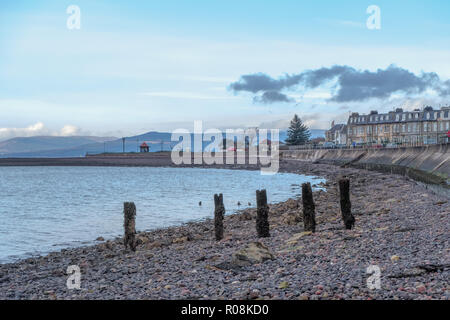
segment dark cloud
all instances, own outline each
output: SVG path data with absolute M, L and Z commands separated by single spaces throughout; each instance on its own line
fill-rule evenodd
M 442 84 L 438 89 L 439 92 L 441 96 L 450 96 L 450 80 L 448 80 L 443 83 Z
M 254 97 L 254 102 L 258 102 L 266 104 L 277 102 L 295 102 L 295 100 L 282 93 L 275 91 L 266 91 L 260 96 L 258 96 Z
M 240 80 L 230 84 L 229 88 L 234 92 L 247 91 L 255 94 L 263 92 L 260 97 L 255 97 L 253 101 L 266 103 L 279 102 L 290 102 L 294 100 L 280 91 L 292 91 L 296 89 L 315 89 L 334 80 L 336 85 L 336 91 L 332 97 L 331 101 L 342 102 L 362 101 L 372 98 L 386 99 L 395 93 L 414 94 L 419 94 L 429 89 L 434 89 L 442 96 L 450 95 L 450 80 L 443 82 L 435 72 L 423 73 L 416 75 L 408 70 L 392 65 L 384 69 L 379 69 L 374 72 L 366 70 L 358 70 L 352 67 L 335 65 L 329 68 L 323 68 L 312 70 L 307 70 L 301 73 L 292 75 L 287 74 L 277 79 L 262 73 L 241 76 Z
M 235 92 L 240 91 L 246 91 L 256 93 L 263 91 L 279 91 L 286 88 L 289 88 L 298 84 L 300 80 L 298 75 L 291 76 L 287 75 L 281 78 L 276 80 L 265 74 L 261 73 L 246 75 L 241 76 L 240 81 L 236 82 L 230 84 L 229 88 Z
M 424 92 L 427 88 L 434 88 L 439 82 L 439 78 L 437 74 L 433 73 L 422 73 L 419 77 L 407 70 L 393 66 L 389 66 L 386 70 L 379 69 L 375 72 L 353 70 L 342 73 L 339 77 L 339 90 L 332 100 L 339 102 L 352 101 L 360 101 L 372 98 L 389 98 L 394 93 L 398 93 L 415 94 Z

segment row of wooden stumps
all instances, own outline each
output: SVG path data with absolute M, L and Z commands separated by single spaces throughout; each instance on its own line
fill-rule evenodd
M 267 204 L 267 195 L 266 190 L 256 190 L 257 211 L 256 222 L 256 229 L 258 237 L 270 237 L 268 216 L 269 214 L 269 208 Z M 314 232 L 316 228 L 315 213 L 315 206 L 312 189 L 310 183 L 302 183 L 302 190 L 303 216 L 304 230 Z M 136 251 L 136 231 L 135 227 L 136 207 L 133 202 L 124 202 L 124 247 Z M 340 202 L 342 217 L 346 229 L 350 229 L 354 226 L 355 220 L 351 212 L 350 191 L 350 183 L 348 178 L 339 179 Z M 214 215 L 215 238 L 218 242 L 223 239 L 224 231 L 223 221 L 225 213 L 222 194 L 214 194 L 214 201 L 215 206 Z
M 316 223 L 315 218 L 315 207 L 311 185 L 310 183 L 303 183 L 302 186 L 303 217 L 304 225 L 304 230 L 307 231 L 315 232 Z M 349 230 L 353 228 L 355 220 L 351 212 L 350 189 L 350 182 L 348 178 L 343 178 L 338 181 L 340 197 L 340 204 L 342 217 L 345 227 Z
M 315 206 L 312 189 L 310 183 L 304 183 L 302 186 L 302 192 L 303 214 L 304 230 L 307 231 L 315 232 L 316 227 L 315 214 Z M 257 206 L 256 229 L 258 237 L 270 237 L 268 216 L 269 210 L 267 203 L 267 195 L 266 190 L 257 190 L 256 193 Z M 352 229 L 356 220 L 351 213 L 350 190 L 350 183 L 348 178 L 339 179 L 340 202 L 342 217 L 346 229 Z M 214 195 L 215 208 L 214 217 L 215 235 L 217 242 L 223 238 L 223 220 L 225 211 L 222 194 Z
M 268 216 L 269 212 L 269 208 L 267 204 L 267 195 L 266 190 L 257 190 L 256 193 L 257 206 L 256 229 L 258 237 L 270 237 Z M 215 208 L 214 215 L 215 237 L 216 240 L 219 241 L 223 239 L 224 231 L 223 221 L 225 212 L 225 208 L 223 202 L 223 194 L 218 194 L 220 195 L 215 194 L 214 197 Z

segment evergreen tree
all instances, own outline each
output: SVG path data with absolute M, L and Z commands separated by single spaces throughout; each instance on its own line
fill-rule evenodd
M 295 114 L 293 119 L 291 121 L 290 126 L 288 130 L 288 137 L 285 142 L 289 145 L 301 145 L 306 143 L 309 139 L 311 134 L 307 126 L 304 125 L 299 117 Z

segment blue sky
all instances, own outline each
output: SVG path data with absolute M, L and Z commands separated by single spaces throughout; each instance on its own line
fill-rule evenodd
M 183 127 L 190 128 L 195 120 L 203 120 L 206 127 L 224 128 L 250 126 L 283 127 L 294 113 L 298 113 L 311 128 L 327 128 L 331 120 L 345 121 L 349 111 L 389 110 L 395 107 L 413 108 L 425 104 L 446 104 L 445 100 L 427 92 L 412 96 L 394 95 L 387 99 L 372 99 L 360 102 L 340 103 L 329 101 L 331 87 L 322 87 L 306 92 L 299 90 L 291 93 L 296 103 L 255 104 L 250 94 L 232 92 L 227 87 L 242 75 L 262 72 L 275 78 L 287 74 L 300 73 L 305 70 L 344 64 L 362 70 L 384 69 L 393 64 L 417 74 L 421 72 L 436 72 L 442 80 L 450 79 L 450 2 L 446 1 L 241 1 L 92 1 L 73 0 L 69 1 L 7 0 L 0 2 L 0 140 L 16 135 L 61 134 L 131 135 L 152 130 L 171 130 Z M 368 5 L 378 5 L 381 11 L 381 30 L 369 30 L 366 26 Z M 70 15 L 65 12 L 69 5 L 77 5 L 81 11 L 81 30 L 68 30 L 65 23 Z

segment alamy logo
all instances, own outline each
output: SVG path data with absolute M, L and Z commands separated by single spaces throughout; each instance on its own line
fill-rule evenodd
M 254 128 L 242 129 L 225 129 L 225 137 L 223 131 L 216 129 L 209 129 L 203 132 L 202 121 L 194 121 L 194 131 L 193 135 L 187 129 L 178 129 L 174 131 L 171 136 L 171 141 L 178 142 L 172 149 L 171 158 L 173 163 L 177 165 L 186 164 L 208 165 L 219 164 L 224 164 L 224 157 L 226 165 L 239 164 L 246 164 L 247 159 L 249 165 L 254 165 L 261 164 L 261 175 L 272 175 L 278 172 L 279 168 L 279 129 L 258 129 Z
M 81 29 L 81 11 L 79 6 L 75 5 L 71 5 L 66 9 L 67 14 L 71 15 L 68 17 L 66 25 L 69 30 L 80 29 Z
M 379 266 L 377 265 L 371 265 L 366 269 L 366 273 L 371 275 L 367 278 L 367 286 L 370 290 L 381 289 L 381 271 Z
M 76 265 L 72 265 L 67 267 L 67 274 L 70 275 L 67 280 L 66 284 L 68 289 L 73 290 L 73 289 L 80 290 L 81 288 L 81 274 L 80 267 Z
M 369 30 L 380 30 L 381 28 L 381 11 L 379 6 L 375 5 L 371 5 L 367 8 L 366 13 L 370 15 L 366 21 L 366 25 Z

